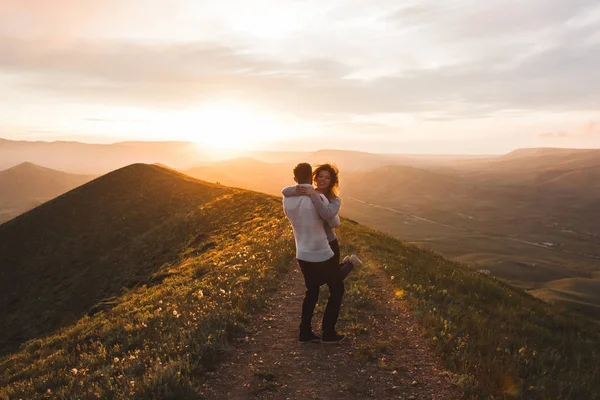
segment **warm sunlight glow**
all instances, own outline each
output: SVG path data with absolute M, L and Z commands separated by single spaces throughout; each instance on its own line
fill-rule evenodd
M 304 22 L 303 17 L 303 8 L 301 4 L 296 4 L 292 6 L 279 6 L 275 3 L 267 8 L 265 7 L 257 7 L 253 2 L 248 2 L 239 13 L 233 14 L 227 11 L 230 29 L 245 33 L 243 34 L 265 39 L 274 39 L 284 37 L 297 30 L 302 28 Z
M 195 142 L 203 146 L 225 149 L 258 148 L 275 140 L 286 133 L 286 126 L 273 117 L 255 112 L 241 106 L 228 104 L 216 104 L 198 110 L 178 114 L 173 116 L 174 126 L 178 128 L 183 139 Z

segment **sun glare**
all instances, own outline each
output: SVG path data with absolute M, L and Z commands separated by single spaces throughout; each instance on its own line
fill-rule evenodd
M 299 120 L 291 115 L 280 115 L 241 105 L 237 103 L 217 102 L 189 109 L 165 110 L 155 110 L 131 108 L 99 109 L 94 113 L 94 118 L 88 118 L 81 126 L 81 130 L 85 130 L 91 134 L 107 135 L 135 140 L 147 139 L 158 140 L 179 140 L 192 142 L 205 149 L 210 148 L 222 155 L 232 155 L 248 150 L 272 149 L 281 144 L 299 137 L 305 137 L 315 131 L 315 126 Z
M 216 104 L 199 109 L 173 115 L 169 119 L 173 120 L 172 126 L 178 131 L 177 135 L 183 139 L 191 141 L 203 146 L 221 149 L 238 149 L 259 148 L 269 144 L 286 134 L 287 128 L 281 121 L 268 115 L 259 113 L 237 105 L 225 104 Z

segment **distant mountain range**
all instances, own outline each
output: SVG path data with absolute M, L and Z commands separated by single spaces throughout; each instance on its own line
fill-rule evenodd
M 195 144 L 186 142 L 123 142 L 111 144 L 91 144 L 65 141 L 47 142 L 13 141 L 0 138 L 0 169 L 4 169 L 26 161 L 56 169 L 72 173 L 100 175 L 136 162 L 151 163 L 159 162 L 173 167 L 182 168 L 193 166 L 201 160 L 213 160 L 214 158 Z
M 39 141 L 13 141 L 0 138 L 0 169 L 5 169 L 26 161 L 71 173 L 100 174 L 134 163 L 158 163 L 179 169 L 186 169 L 225 159 L 219 153 L 190 142 L 124 142 L 109 144 L 93 144 L 64 141 L 47 142 Z M 245 151 L 240 155 L 271 163 L 285 163 L 292 166 L 299 162 L 319 163 L 335 160 L 339 167 L 347 171 L 366 170 L 389 164 L 422 167 L 440 165 L 455 160 L 468 160 L 476 157 L 467 155 L 423 155 L 377 154 L 356 151 L 338 150 L 320 150 L 312 152 Z
M 0 172 L 0 223 L 10 219 L 51 199 L 87 182 L 95 178 L 96 176 L 71 174 L 39 166 L 29 162 L 25 162 Z

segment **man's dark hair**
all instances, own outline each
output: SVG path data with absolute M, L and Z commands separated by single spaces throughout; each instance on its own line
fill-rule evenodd
M 312 184 L 312 168 L 310 164 L 306 163 L 299 163 L 293 170 L 297 183 L 302 184 Z

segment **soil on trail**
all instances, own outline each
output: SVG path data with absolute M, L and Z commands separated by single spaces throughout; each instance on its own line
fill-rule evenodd
M 337 325 L 338 331 L 347 335 L 342 344 L 298 343 L 297 339 L 304 288 L 303 276 L 296 265 L 269 302 L 267 311 L 252 322 L 251 331 L 233 350 L 231 356 L 220 364 L 216 372 L 209 373 L 202 391 L 204 398 L 211 399 L 361 399 L 367 398 L 390 399 L 437 399 L 444 400 L 463 399 L 462 390 L 450 383 L 450 375 L 441 368 L 441 364 L 421 336 L 421 328 L 400 300 L 395 299 L 394 292 L 384 273 L 374 268 L 368 272 L 369 294 L 374 301 L 371 307 L 362 308 L 345 299 L 341 307 L 356 307 L 353 324 L 341 315 Z M 314 320 L 314 330 L 318 333 L 322 316 L 318 304 Z M 320 297 L 326 299 L 329 291 L 323 286 Z

